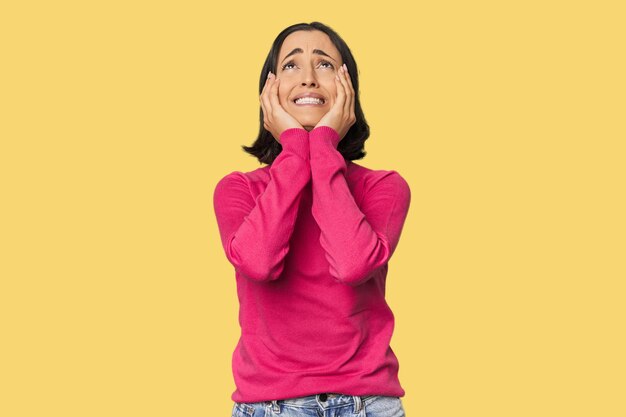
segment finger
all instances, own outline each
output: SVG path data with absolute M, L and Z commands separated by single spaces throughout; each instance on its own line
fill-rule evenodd
M 270 80 L 269 76 L 267 76 L 264 85 L 259 98 L 261 99 L 261 96 L 266 93 L 267 87 L 268 85 Z
M 278 109 L 281 107 L 278 96 L 278 92 L 280 81 L 281 80 L 277 78 L 272 84 L 271 87 L 269 94 L 269 99 L 271 103 L 272 107 L 272 109 Z
M 265 94 L 266 94 L 268 83 L 269 85 L 269 77 L 266 77 L 265 83 L 263 88 L 259 97 L 259 101 L 264 108 L 264 104 L 263 100 Z
M 267 120 L 270 124 L 273 120 L 273 116 L 272 114 L 273 110 L 269 97 L 269 92 L 271 91 L 271 87 L 273 82 L 273 77 L 268 79 L 268 85 L 267 83 L 263 96 L 262 94 L 262 99 L 265 107 Z
M 269 82 L 269 78 L 266 78 L 265 84 L 259 97 L 259 101 L 263 112 L 264 119 L 267 120 L 267 111 L 265 103 L 263 98 L 266 93 L 267 89 L 267 86 Z
M 355 90 L 354 90 L 350 74 L 346 68 L 345 71 L 345 75 L 347 82 L 347 84 L 353 95 L 354 93 L 355 95 Z
M 351 96 L 350 92 L 350 88 L 348 86 L 348 81 L 346 78 L 347 76 L 345 68 L 340 71 L 341 75 L 340 79 L 342 88 L 343 86 L 344 93 L 346 96 L 345 100 L 343 104 L 343 112 L 344 116 L 349 116 L 350 114 L 350 108 L 352 101 L 350 97 Z
M 346 96 L 345 92 L 341 79 L 340 70 L 339 72 L 336 76 L 337 96 L 337 101 L 336 105 L 343 109 L 345 105 Z
M 351 77 L 349 73 L 346 68 L 346 78 L 350 93 L 350 104 L 349 106 L 351 118 L 353 120 L 355 120 L 355 105 L 356 95 L 352 82 Z

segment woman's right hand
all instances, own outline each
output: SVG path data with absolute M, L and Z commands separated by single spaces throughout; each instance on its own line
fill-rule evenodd
M 279 80 L 270 71 L 270 75 L 267 79 L 264 87 L 260 96 L 260 102 L 262 107 L 264 120 L 264 128 L 270 132 L 276 140 L 280 143 L 280 136 L 285 129 L 294 128 L 299 128 L 303 129 L 303 126 L 281 106 L 278 96 Z

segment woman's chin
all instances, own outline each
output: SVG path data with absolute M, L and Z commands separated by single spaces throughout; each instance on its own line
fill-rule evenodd
M 303 126 L 314 126 L 322 119 L 318 116 L 319 117 L 303 117 L 299 116 L 294 118 Z

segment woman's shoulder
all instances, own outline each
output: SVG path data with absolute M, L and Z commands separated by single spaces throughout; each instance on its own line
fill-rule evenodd
M 348 171 L 351 176 L 356 179 L 359 179 L 365 188 L 371 188 L 377 185 L 388 185 L 410 191 L 409 185 L 407 181 L 399 171 L 395 169 L 377 169 L 366 167 L 353 161 L 349 163 Z
M 237 170 L 231 171 L 224 175 L 218 180 L 217 185 L 219 186 L 223 185 L 240 184 L 249 186 L 256 182 L 266 182 L 270 179 L 269 172 L 269 164 L 250 171 L 245 171 Z

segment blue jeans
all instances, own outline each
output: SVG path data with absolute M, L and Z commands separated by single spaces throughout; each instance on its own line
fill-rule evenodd
M 231 417 L 336 417 L 406 417 L 403 405 L 400 397 L 375 395 L 357 396 L 332 393 L 321 394 L 278 400 L 247 403 L 234 402 Z

